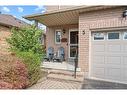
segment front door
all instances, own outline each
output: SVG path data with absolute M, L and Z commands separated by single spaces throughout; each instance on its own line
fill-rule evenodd
M 76 56 L 77 53 L 78 55 L 78 30 L 70 30 L 69 33 L 69 58 L 75 58 Z

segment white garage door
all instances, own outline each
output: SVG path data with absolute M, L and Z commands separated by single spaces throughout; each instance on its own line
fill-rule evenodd
M 91 50 L 91 76 L 95 78 L 98 78 L 106 80 L 119 82 L 126 83 L 127 83 L 127 32 L 121 31 L 113 31 L 109 32 L 95 32 L 90 35 L 92 35 Z

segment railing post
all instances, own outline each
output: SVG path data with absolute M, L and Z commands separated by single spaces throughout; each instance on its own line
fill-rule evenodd
M 77 46 L 76 55 L 74 61 L 75 61 L 74 74 L 74 78 L 76 78 L 77 67 L 78 65 L 78 48 Z
M 74 78 L 76 78 L 77 67 L 78 63 L 78 58 L 76 56 L 75 61 L 75 65 L 74 74 Z

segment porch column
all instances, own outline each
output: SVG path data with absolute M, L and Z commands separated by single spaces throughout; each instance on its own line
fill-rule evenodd
M 38 22 L 39 21 L 35 20 L 35 25 L 38 29 Z
M 78 59 L 79 69 L 80 67 L 82 72 L 86 72 L 86 74 L 88 74 L 89 68 L 89 38 L 90 32 L 88 24 L 85 23 L 79 20 L 79 61 Z

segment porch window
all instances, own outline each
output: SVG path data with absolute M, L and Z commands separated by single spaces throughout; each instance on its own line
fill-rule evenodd
M 44 45 L 44 35 L 42 35 L 39 39 L 39 43 L 42 45 Z
M 56 44 L 60 44 L 61 42 L 61 30 L 56 30 L 55 33 L 55 42 Z

